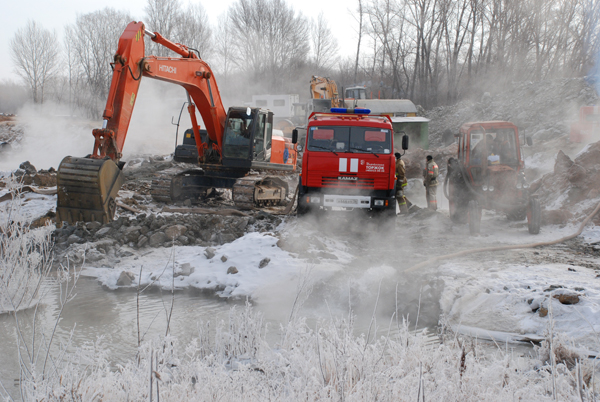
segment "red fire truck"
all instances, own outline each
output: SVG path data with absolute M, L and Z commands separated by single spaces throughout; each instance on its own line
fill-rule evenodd
M 377 211 L 391 216 L 396 214 L 395 198 L 396 185 L 393 129 L 391 119 L 387 116 L 369 115 L 370 111 L 366 109 L 354 109 L 332 108 L 330 113 L 312 113 L 309 118 L 299 186 L 298 211 L 299 215 L 322 210 L 362 210 Z M 402 147 L 405 151 L 408 147 L 408 136 L 402 136 Z

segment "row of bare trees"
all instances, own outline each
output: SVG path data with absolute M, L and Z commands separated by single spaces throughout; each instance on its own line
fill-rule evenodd
M 593 68 L 600 51 L 600 1 L 593 0 L 354 0 L 356 35 L 347 35 L 357 46 L 356 54 L 345 58 L 338 58 L 338 45 L 323 14 L 313 21 L 296 11 L 288 0 L 236 0 L 213 27 L 200 3 L 184 6 L 181 0 L 148 0 L 144 17 L 148 28 L 195 50 L 216 71 L 221 90 L 242 99 L 258 92 L 306 94 L 311 74 L 332 76 L 341 87 L 366 83 L 375 95 L 383 98 L 406 97 L 426 107 L 450 103 L 518 80 L 541 80 L 559 77 L 585 76 Z M 32 21 L 16 33 L 11 42 L 12 55 L 17 70 L 29 87 L 34 102 L 43 102 L 51 85 L 52 99 L 82 107 L 90 116 L 99 117 L 106 99 L 112 73 L 110 66 L 119 36 L 132 17 L 126 13 L 106 8 L 95 12 L 79 15 L 74 23 L 67 26 L 61 47 L 56 35 Z M 156 45 L 146 37 L 147 53 L 159 56 L 174 56 L 168 49 Z
M 148 0 L 144 11 L 147 28 L 160 33 L 170 40 L 181 43 L 198 52 L 218 74 L 218 80 L 224 90 L 240 90 L 240 80 L 254 85 L 241 85 L 246 91 L 239 97 L 248 97 L 255 91 L 278 93 L 307 92 L 306 88 L 299 88 L 290 83 L 298 82 L 298 71 L 303 70 L 307 76 L 313 71 L 329 71 L 336 63 L 337 44 L 323 15 L 315 21 L 309 20 L 284 0 L 237 0 L 219 20 L 217 27 L 212 27 L 200 2 L 183 6 L 181 0 Z M 120 36 L 126 25 L 135 19 L 127 13 L 107 8 L 78 16 L 75 22 L 66 26 L 61 46 L 56 34 L 31 21 L 14 35 L 10 46 L 17 71 L 28 85 L 35 103 L 43 103 L 48 86 L 52 88 L 52 100 L 75 105 L 94 118 L 101 114 L 109 89 L 112 73 L 110 65 Z M 166 48 L 156 44 L 146 37 L 146 53 L 162 57 L 176 55 Z
M 504 86 L 508 81 L 541 80 L 559 77 L 584 76 L 590 72 L 600 51 L 600 2 L 595 0 L 358 0 L 357 19 L 360 23 L 359 55 L 353 72 L 348 66 L 340 71 L 344 81 L 368 81 L 386 97 L 408 97 L 425 106 L 454 102 L 459 99 L 488 90 L 495 84 Z

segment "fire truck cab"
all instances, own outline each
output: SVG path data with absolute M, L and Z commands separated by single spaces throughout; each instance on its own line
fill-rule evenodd
M 299 186 L 298 215 L 325 210 L 359 210 L 377 211 L 395 216 L 396 211 L 395 198 L 395 163 L 392 122 L 388 116 L 369 115 L 368 109 L 354 109 L 332 108 L 330 113 L 311 113 L 308 122 Z M 403 141 L 403 149 L 408 149 L 408 136 Z

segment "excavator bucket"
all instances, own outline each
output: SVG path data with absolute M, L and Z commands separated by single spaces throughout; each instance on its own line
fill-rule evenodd
M 64 221 L 73 224 L 78 221 L 108 223 L 113 219 L 116 209 L 115 199 L 120 188 L 124 181 L 124 176 L 120 168 L 110 159 L 79 158 L 68 156 L 62 160 L 57 173 L 57 185 L 58 195 L 56 217 L 57 226 L 61 226 Z

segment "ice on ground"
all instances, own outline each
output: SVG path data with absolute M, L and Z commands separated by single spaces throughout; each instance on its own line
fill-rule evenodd
M 522 265 L 506 265 L 499 261 L 482 264 L 475 262 L 449 263 L 442 265 L 439 269 L 439 274 L 446 284 L 440 301 L 441 307 L 451 325 L 459 325 L 494 331 L 541 335 L 549 331 L 552 320 L 554 333 L 562 333 L 573 339 L 576 343 L 595 351 L 599 349 L 600 337 L 600 281 L 594 270 L 562 264 Z M 565 293 L 579 295 L 579 303 L 570 305 L 561 304 L 556 297 Z M 549 309 L 548 316 L 542 317 L 539 312 L 540 308 Z
M 308 265 L 305 260 L 296 258 L 277 246 L 278 238 L 269 234 L 252 232 L 230 243 L 215 247 L 215 256 L 209 260 L 205 254 L 207 247 L 193 246 L 153 249 L 140 256 L 133 255 L 122 259 L 117 268 L 108 267 L 100 268 L 84 267 L 84 275 L 95 277 L 105 286 L 110 289 L 116 289 L 118 278 L 124 270 L 136 275 L 130 287 L 137 287 L 141 270 L 141 286 L 151 285 L 171 290 L 172 284 L 177 289 L 187 289 L 214 290 L 221 297 L 259 297 L 266 288 L 290 287 L 293 293 L 296 279 Z M 332 262 L 325 261 L 319 262 L 319 270 L 311 272 L 312 280 L 319 280 L 342 269 L 342 262 L 336 260 Z M 185 264 L 189 264 L 194 271 L 188 275 L 180 274 Z M 259 269 L 259 264 L 266 258 L 271 259 L 265 267 Z M 236 267 L 238 273 L 228 274 L 229 267 Z M 226 261 L 221 261 L 223 256 L 227 257 Z
M 19 216 L 26 221 L 32 221 L 44 215 L 49 211 L 56 211 L 57 197 L 56 195 L 44 195 L 31 192 L 32 193 L 22 193 L 19 209 Z M 10 199 L 0 203 L 0 215 L 10 216 L 10 210 L 16 207 Z M 8 190 L 2 190 L 0 193 L 0 197 L 1 197 L 9 192 Z

